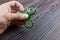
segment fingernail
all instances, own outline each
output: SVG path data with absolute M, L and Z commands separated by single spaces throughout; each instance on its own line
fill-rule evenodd
M 19 18 L 22 20 L 23 19 L 27 19 L 28 18 L 28 14 L 19 14 Z
M 21 9 L 20 7 L 20 11 L 24 12 L 24 8 L 22 7 Z
M 24 19 L 28 18 L 28 14 L 22 14 L 24 15 L 23 18 Z
M 24 11 L 24 7 L 22 7 L 23 12 Z
M 24 8 L 21 9 L 24 11 Z

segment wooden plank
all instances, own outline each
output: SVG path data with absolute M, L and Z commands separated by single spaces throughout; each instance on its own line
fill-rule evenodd
M 57 40 L 55 39 L 59 40 L 60 36 L 59 35 L 60 33 L 58 32 L 60 29 L 59 25 L 60 27 L 59 23 L 60 25 L 59 21 L 60 23 L 59 19 L 60 21 L 60 11 L 59 13 L 60 7 L 60 0 L 16 0 L 20 2 L 24 5 L 25 8 L 31 5 L 33 5 L 37 7 L 36 15 L 35 13 L 32 17 L 32 18 L 35 23 L 34 27 L 32 29 L 28 29 L 19 27 L 12 26 L 6 30 L 6 32 L 2 35 L 0 36 L 0 40 Z M 0 0 L 2 3 L 3 1 Z M 8 0 L 6 0 L 6 1 L 7 1 Z M 4 2 L 5 2 L 5 1 L 4 0 Z M 58 33 L 58 34 L 57 35 L 57 33 Z

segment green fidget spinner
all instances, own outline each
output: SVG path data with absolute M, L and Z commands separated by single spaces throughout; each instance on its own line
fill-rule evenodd
M 21 12 L 19 11 L 16 13 L 23 13 L 28 14 L 29 17 L 26 19 L 24 21 L 25 24 L 24 24 L 26 28 L 32 28 L 34 24 L 33 19 L 32 21 L 31 16 L 36 12 L 36 8 L 33 6 L 29 6 L 31 7 L 26 8 L 25 12 Z

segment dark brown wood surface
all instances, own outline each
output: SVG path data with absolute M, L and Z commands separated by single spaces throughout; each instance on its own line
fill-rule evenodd
M 33 6 L 37 7 L 36 11 L 37 9 L 36 13 L 32 16 L 32 19 L 35 23 L 34 27 L 31 29 L 27 29 L 22 27 L 10 26 L 10 28 L 9 28 L 1 35 L 0 36 L 0 40 L 60 40 L 60 0 L 16 0 L 23 4 L 25 8 L 31 5 L 35 5 Z M 10 0 L 8 0 L 0 0 L 0 4 L 6 2 Z

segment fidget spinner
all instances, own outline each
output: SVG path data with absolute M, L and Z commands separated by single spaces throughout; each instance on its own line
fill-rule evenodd
M 28 18 L 24 20 L 24 24 L 26 28 L 32 28 L 34 25 L 34 23 L 32 19 L 31 20 L 31 16 L 36 12 L 36 10 L 35 6 L 31 6 L 27 8 L 26 8 L 25 12 L 18 11 L 17 13 L 21 13 L 28 14 Z

